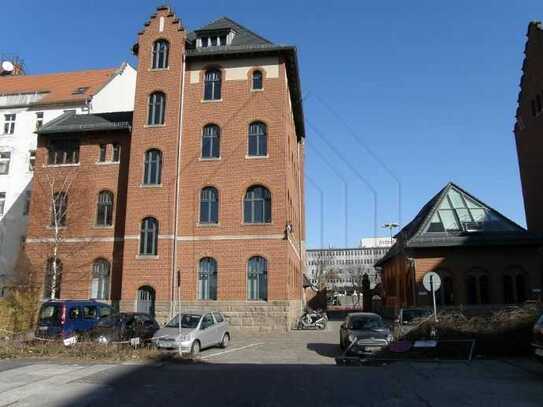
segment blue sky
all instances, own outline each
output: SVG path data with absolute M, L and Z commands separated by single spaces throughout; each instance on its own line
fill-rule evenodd
M 432 1 L 362 1 L 328 2 L 276 1 L 269 3 L 201 0 L 197 2 L 179 1 L 170 2 L 187 28 L 196 28 L 222 15 L 226 15 L 274 42 L 294 44 L 298 47 L 307 126 L 306 157 L 307 247 L 356 245 L 361 237 L 374 235 L 375 225 L 398 220 L 398 183 L 402 189 L 402 224 L 410 220 L 424 203 L 449 181 L 454 181 L 507 216 L 525 226 L 525 221 L 514 139 L 512 131 L 527 27 L 530 20 L 543 19 L 543 2 L 539 0 L 469 1 L 440 2 Z M 143 24 L 160 1 L 37 1 L 19 0 L 1 5 L 3 17 L 0 29 L 0 53 L 14 53 L 23 58 L 29 74 L 115 66 L 126 60 L 136 63 L 129 50 Z M 375 197 L 377 201 L 377 219 L 373 216 Z M 387 234 L 379 227 L 378 234 Z M 348 199 L 345 207 L 345 187 Z

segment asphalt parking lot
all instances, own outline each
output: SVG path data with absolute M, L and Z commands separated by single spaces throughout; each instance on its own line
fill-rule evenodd
M 339 354 L 339 321 L 330 321 L 325 330 L 292 331 L 282 335 L 265 334 L 251 335 L 240 333 L 233 333 L 230 345 L 227 349 L 206 349 L 200 354 L 199 359 L 214 363 L 227 363 L 234 364 L 239 363 L 262 364 L 310 364 L 331 365 L 335 364 L 335 356 Z
M 203 406 L 213 405 L 230 406 L 422 406 L 541 406 L 543 399 L 543 365 L 529 359 L 501 360 L 476 360 L 472 362 L 401 362 L 375 367 L 341 367 L 335 365 L 334 358 L 338 352 L 338 322 L 332 322 L 327 330 L 291 332 L 286 335 L 236 335 L 228 349 L 211 349 L 203 351 L 196 363 L 162 362 L 110 364 L 101 363 L 87 364 L 64 363 L 54 360 L 22 360 L 0 361 L 0 406 L 89 406 L 100 405 L 131 406 L 178 405 Z

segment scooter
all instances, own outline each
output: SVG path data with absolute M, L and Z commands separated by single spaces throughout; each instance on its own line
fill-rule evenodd
M 319 330 L 325 329 L 327 324 L 328 320 L 327 316 L 325 312 L 312 311 L 306 312 L 299 317 L 297 325 L 297 329 L 301 330 L 310 329 L 321 329 Z

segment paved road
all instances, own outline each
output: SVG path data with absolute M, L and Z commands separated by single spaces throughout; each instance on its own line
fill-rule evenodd
M 380 367 L 335 367 L 333 357 L 337 349 L 337 328 L 333 325 L 330 330 L 323 332 L 294 332 L 282 338 L 260 336 L 236 338 L 226 352 L 216 349 L 203 352 L 199 363 L 188 365 L 171 362 L 127 365 L 94 364 L 90 365 L 50 362 L 0 361 L 0 405 L 35 406 L 82 406 L 107 405 L 132 406 L 177 405 L 198 406 L 212 405 L 259 406 L 440 406 L 541 406 L 543 402 L 543 365 L 529 360 L 456 362 L 452 363 L 397 363 Z

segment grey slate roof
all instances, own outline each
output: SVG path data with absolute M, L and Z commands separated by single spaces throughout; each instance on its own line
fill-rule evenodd
M 484 203 L 454 183 L 450 182 L 424 205 L 415 217 L 395 235 L 396 243 L 376 265 L 380 266 L 406 249 L 437 247 L 472 246 L 496 246 L 528 244 L 543 245 L 543 236 L 529 232 L 522 227 Z M 481 231 L 473 232 L 466 232 L 462 231 L 454 232 L 428 232 L 427 227 L 438 208 L 451 189 L 457 191 L 482 207 L 503 225 L 502 230 L 488 230 L 484 227 Z
M 39 134 L 49 134 L 72 133 L 112 130 L 130 130 L 132 123 L 132 112 L 121 112 L 90 114 L 76 114 L 72 112 L 68 112 L 47 123 L 36 132 Z
M 236 34 L 233 39 L 231 46 L 244 46 L 251 45 L 272 44 L 271 42 L 234 21 L 227 17 L 221 17 L 216 20 L 196 30 L 195 33 L 200 33 L 212 31 L 232 30 L 236 32 Z

